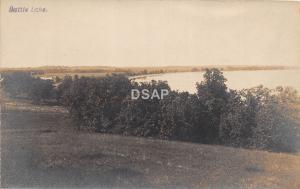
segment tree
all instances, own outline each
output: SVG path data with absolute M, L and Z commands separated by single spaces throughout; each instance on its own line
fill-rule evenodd
M 197 95 L 199 100 L 199 104 L 205 108 L 205 111 L 201 110 L 202 111 L 198 113 L 204 113 L 206 118 L 203 121 L 202 128 L 199 129 L 198 133 L 205 133 L 205 137 L 204 142 L 211 142 L 218 143 L 219 129 L 221 115 L 225 108 L 228 101 L 229 96 L 225 82 L 227 81 L 220 70 L 213 68 L 211 69 L 207 69 L 204 74 L 204 80 L 200 83 L 196 84 L 197 91 Z
M 130 135 L 152 137 L 158 137 L 160 132 L 161 108 L 161 99 L 154 98 L 145 100 L 141 98 L 133 100 L 129 97 L 124 99 L 122 105 L 122 109 L 118 118 L 119 122 L 120 129 L 117 130 L 122 130 L 126 135 Z M 156 89 L 160 94 L 162 89 L 171 90 L 167 82 L 161 81 L 154 81 L 148 82 L 139 83 L 133 82 L 131 87 L 140 91 L 143 89 L 147 89 L 151 93 Z
M 50 99 L 53 99 L 55 94 L 53 88 L 54 88 L 52 80 L 43 80 L 39 78 L 35 78 L 32 82 L 30 87 L 29 98 L 33 100 L 33 102 L 37 103 L 44 102 Z
M 44 102 L 46 101 L 54 98 L 54 88 L 52 80 L 44 80 L 38 77 L 36 78 L 31 76 L 31 74 L 27 72 L 13 72 L 11 73 L 7 73 L 3 74 L 4 81 L 3 82 L 4 89 L 6 93 L 10 96 L 15 98 L 18 97 L 22 97 L 21 98 L 33 100 L 33 102 L 38 103 L 42 101 Z
M 83 126 L 93 128 L 100 132 L 107 132 L 110 126 L 112 126 L 115 119 L 118 115 L 121 109 L 121 105 L 123 100 L 126 96 L 130 94 L 131 84 L 129 80 L 125 76 L 121 75 L 113 75 L 102 78 L 91 78 L 83 77 L 75 79 L 71 82 L 69 78 L 62 82 L 58 88 L 67 89 L 63 96 L 64 105 L 67 106 L 74 121 L 78 127 Z
M 20 97 L 27 98 L 31 87 L 31 85 L 34 79 L 29 72 L 12 72 L 8 73 L 4 73 L 0 75 L 3 77 L 3 85 L 5 93 L 11 97 Z
M 192 123 L 192 101 L 193 96 L 186 92 L 180 93 L 173 91 L 166 99 L 161 101 L 161 119 L 159 124 L 160 126 L 160 138 L 168 139 L 185 140 L 191 140 L 191 134 L 193 126 Z
M 64 104 L 68 102 L 66 101 L 69 99 L 67 99 L 70 92 L 70 88 L 72 84 L 73 80 L 72 81 L 72 77 L 67 75 L 67 76 L 64 77 L 63 80 L 59 81 L 59 85 L 57 86 L 56 93 L 56 98 L 57 102 L 64 105 Z

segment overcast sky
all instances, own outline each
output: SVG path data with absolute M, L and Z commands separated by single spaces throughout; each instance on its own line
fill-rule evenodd
M 181 1 L 119 1 L 73 0 L 55 1 L 1 0 L 1 67 L 24 67 L 49 65 L 80 66 L 150 66 L 187 65 L 293 65 L 300 66 L 300 2 L 263 2 Z M 18 7 L 45 7 L 48 11 L 44 13 L 9 13 L 9 6 Z

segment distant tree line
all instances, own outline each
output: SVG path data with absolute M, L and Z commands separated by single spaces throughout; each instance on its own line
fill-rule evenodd
M 294 116 L 295 110 L 292 105 L 298 102 L 297 91 L 291 88 L 285 88 L 279 87 L 273 90 L 259 86 L 251 89 L 235 90 L 228 89 L 226 85 L 226 79 L 221 71 L 215 68 L 206 70 L 203 81 L 196 84 L 197 94 L 192 94 L 185 92 L 171 91 L 165 99 L 142 99 L 132 100 L 130 94 L 131 89 L 147 89 L 151 91 L 155 90 L 170 89 L 169 85 L 163 81 L 155 81 L 139 83 L 131 81 L 125 75 L 113 75 L 102 78 L 74 77 L 67 76 L 54 87 L 54 83 L 49 80 L 43 80 L 31 77 L 30 74 L 16 73 L 4 75 L 3 86 L 6 92 L 13 97 L 24 95 L 37 102 L 54 99 L 60 104 L 68 108 L 71 117 L 77 127 L 81 129 L 85 128 L 95 130 L 96 132 L 118 134 L 132 136 L 150 137 L 163 139 L 187 141 L 208 144 L 215 144 L 276 151 L 294 151 L 299 140 L 299 120 Z

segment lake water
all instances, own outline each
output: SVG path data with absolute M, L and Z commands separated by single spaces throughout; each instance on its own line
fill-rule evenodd
M 261 84 L 266 87 L 270 88 L 274 88 L 278 86 L 289 86 L 295 88 L 300 93 L 300 69 L 296 70 L 270 70 L 248 71 L 223 71 L 224 75 L 227 80 L 226 84 L 229 88 L 234 89 L 238 89 L 249 88 L 257 86 Z M 187 91 L 191 93 L 196 92 L 196 82 L 199 82 L 203 80 L 203 72 L 183 72 L 179 73 L 171 73 L 161 74 L 149 75 L 135 79 L 135 81 L 141 82 L 145 81 L 158 80 L 168 81 L 168 85 L 169 84 L 172 90 Z

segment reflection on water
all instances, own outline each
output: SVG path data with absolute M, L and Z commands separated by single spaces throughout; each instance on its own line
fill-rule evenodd
M 294 88 L 300 91 L 300 70 L 261 70 L 257 71 L 227 71 L 223 72 L 228 81 L 227 82 L 227 86 L 232 89 L 238 89 L 249 88 L 257 86 L 261 84 L 269 88 L 274 88 L 278 86 L 289 86 Z M 167 80 L 172 90 L 187 91 L 192 93 L 196 92 L 196 82 L 199 82 L 203 80 L 203 72 L 184 72 L 180 73 L 171 73 L 151 75 L 144 77 L 137 78 L 135 81 L 141 82 L 142 81 L 161 80 L 166 81 Z

